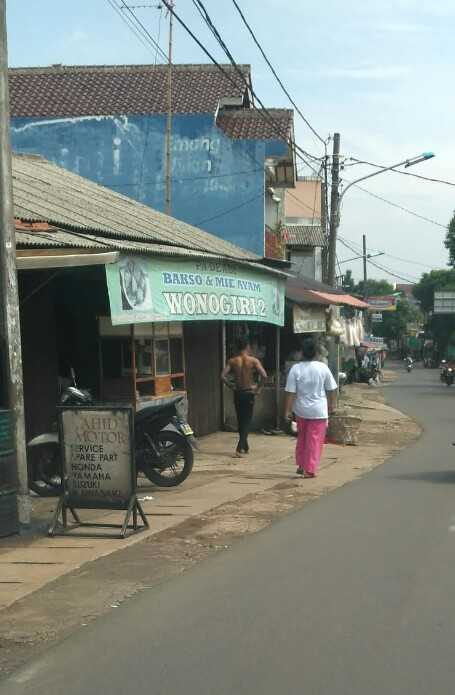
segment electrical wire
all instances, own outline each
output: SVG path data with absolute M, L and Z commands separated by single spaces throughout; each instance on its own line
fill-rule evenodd
M 253 197 L 240 203 L 237 205 L 227 209 L 213 216 L 206 218 L 195 223 L 192 225 L 197 227 L 202 224 L 206 223 L 223 216 L 243 207 L 248 204 L 256 200 L 264 195 L 264 193 L 261 189 L 260 193 Z
M 381 251 L 380 249 L 369 247 L 367 250 L 375 252 L 379 252 L 384 255 L 388 257 L 408 264 L 413 265 L 419 266 L 425 268 L 431 268 L 435 266 L 431 264 L 426 264 L 418 261 L 407 259 L 390 254 L 391 253 Z M 344 237 L 339 237 L 354 244 L 357 243 L 351 240 Z M 361 247 L 358 244 L 359 252 Z
M 324 146 L 326 145 L 326 141 L 322 137 L 311 124 L 302 112 L 291 96 L 289 92 L 283 83 L 259 42 L 238 3 L 237 0 L 232 0 L 232 1 L 238 12 L 242 20 L 253 40 L 273 74 L 281 88 L 297 112 L 308 127 Z
M 367 258 L 367 262 L 391 276 L 409 283 L 414 284 L 419 279 L 415 278 L 411 279 L 409 277 L 405 277 L 386 267 L 376 262 L 371 259 Z M 342 238 L 338 237 L 339 241 L 347 248 L 355 253 L 359 253 L 359 249 L 354 247 L 353 245 L 347 242 Z M 363 249 L 362 251 L 362 257 L 363 255 Z
M 279 136 L 287 142 L 293 153 L 306 163 L 309 168 L 315 173 L 318 171 L 306 160 L 306 152 L 292 140 L 284 132 L 257 95 L 239 67 L 233 58 L 230 52 L 210 18 L 201 0 L 192 0 L 195 4 L 198 3 L 205 21 L 228 57 L 232 65 L 252 98 L 252 106 L 261 118 L 271 125 Z M 212 62 L 225 76 L 234 87 L 238 90 L 239 85 L 218 62 L 200 40 L 175 11 L 169 0 L 161 0 L 168 10 L 191 37 Z M 261 105 L 262 111 L 257 108 L 254 104 L 254 98 Z
M 172 177 L 171 180 L 181 182 L 191 181 L 208 180 L 231 177 L 235 176 L 248 175 L 256 173 L 263 172 L 263 168 L 250 170 L 240 171 L 223 174 L 216 174 L 191 177 Z M 149 186 L 164 186 L 166 180 L 162 179 L 158 181 L 129 182 L 121 184 L 103 184 L 110 188 L 136 187 L 140 185 Z
M 168 62 L 168 57 L 144 25 L 133 11 L 128 5 L 124 4 L 121 10 L 115 0 L 106 0 L 113 10 L 117 12 L 124 22 L 135 34 L 147 48 L 152 48 L 155 55 L 155 57 L 158 52 L 165 62 Z M 124 9 L 128 11 L 129 15 L 126 15 L 122 10 Z
M 439 227 L 447 230 L 447 226 L 443 224 L 432 219 L 422 215 L 412 210 L 389 200 L 364 188 L 358 184 L 354 184 L 356 188 L 373 197 L 389 205 L 415 217 L 422 220 Z M 343 180 L 349 183 L 351 182 L 346 179 Z
M 429 177 L 417 174 L 414 172 L 405 171 L 398 169 L 389 169 L 390 173 L 400 174 L 401 175 L 408 176 L 429 182 L 439 183 L 453 187 L 455 187 L 455 182 L 453 182 L 446 180 Z M 379 169 L 384 169 L 387 168 L 381 165 L 362 160 L 357 159 L 351 156 L 350 159 L 357 164 L 362 164 L 370 166 Z
M 158 24 L 157 39 L 156 41 L 157 45 L 155 56 L 155 66 L 157 65 L 158 53 L 158 48 L 160 44 L 161 32 L 161 27 L 163 12 L 163 6 L 160 7 L 160 12 Z
M 143 36 L 138 30 L 129 18 L 124 15 L 124 14 L 116 4 L 113 0 L 107 0 L 107 2 L 116 13 L 118 14 L 122 21 L 135 35 L 147 50 L 149 50 L 150 46 Z
M 124 3 L 123 8 L 127 10 L 137 25 L 142 29 L 143 33 L 147 36 L 149 40 L 155 47 L 157 51 L 166 62 L 168 61 L 168 55 L 164 52 L 145 26 L 135 13 L 132 8 L 125 4 Z

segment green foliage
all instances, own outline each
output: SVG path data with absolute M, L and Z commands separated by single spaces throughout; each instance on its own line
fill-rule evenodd
M 367 296 L 383 296 L 392 294 L 394 291 L 393 285 L 384 279 L 379 280 L 369 279 L 367 282 Z M 364 283 L 362 279 L 355 287 L 355 293 L 364 296 Z
M 422 320 L 422 313 L 406 299 L 402 299 L 397 302 L 396 311 L 383 312 L 383 321 L 380 323 L 372 323 L 373 334 L 389 339 L 394 339 L 399 340 L 401 336 L 406 335 L 408 323 L 420 323 Z
M 344 276 L 343 285 L 343 289 L 344 289 L 349 293 L 353 293 L 355 290 L 355 282 L 353 277 L 352 270 L 348 269 L 345 274 Z
M 426 312 L 433 310 L 434 292 L 443 289 L 455 289 L 455 269 L 448 269 L 446 270 L 433 270 L 428 273 L 423 274 L 419 282 L 413 289 L 414 296 L 420 301 L 422 310 Z
M 455 266 L 455 212 L 451 220 L 448 225 L 447 230 L 446 238 L 444 243 L 449 252 L 449 265 Z

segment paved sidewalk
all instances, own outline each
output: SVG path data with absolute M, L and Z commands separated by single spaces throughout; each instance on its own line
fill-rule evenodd
M 150 524 L 150 529 L 124 539 L 86 538 L 66 536 L 47 538 L 47 528 L 56 505 L 56 499 L 33 498 L 34 529 L 24 535 L 0 540 L 0 610 L 47 584 L 93 560 L 110 554 L 228 503 L 234 503 L 253 493 L 262 493 L 288 481 L 295 480 L 294 452 L 295 440 L 288 436 L 251 435 L 251 455 L 242 459 L 232 458 L 235 434 L 220 432 L 203 439 L 196 457 L 194 471 L 188 480 L 180 487 L 168 489 L 157 488 L 145 482 L 141 483 L 138 494 Z M 376 401 L 376 394 L 359 385 L 350 388 L 345 399 L 364 417 L 359 447 L 326 445 L 321 468 L 326 469 L 337 463 L 348 463 L 350 470 L 365 470 L 383 461 L 393 450 L 392 433 L 394 428 L 400 428 L 400 421 L 409 419 L 400 413 Z M 123 517 L 123 512 L 103 512 L 96 510 L 81 512 L 82 520 L 115 523 L 120 523 Z M 324 486 L 324 471 L 318 480 Z M 385 438 L 388 442 L 385 447 L 379 443 Z

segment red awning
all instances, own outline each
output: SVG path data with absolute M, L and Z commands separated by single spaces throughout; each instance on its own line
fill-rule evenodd
M 367 303 L 352 296 L 347 294 L 334 294 L 312 290 L 307 291 L 316 297 L 326 301 L 327 304 L 340 305 L 345 305 L 360 309 L 366 309 L 370 306 Z

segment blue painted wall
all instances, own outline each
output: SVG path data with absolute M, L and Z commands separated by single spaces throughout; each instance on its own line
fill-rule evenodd
M 173 178 L 172 213 L 175 217 L 195 225 L 260 255 L 264 256 L 264 159 L 269 156 L 286 154 L 286 144 L 279 141 L 230 140 L 214 123 L 213 114 L 193 115 L 175 115 L 173 121 L 172 174 Z M 12 121 L 12 145 L 15 152 L 39 154 L 59 165 L 159 210 L 164 210 L 165 189 L 164 182 L 165 115 L 134 115 L 66 118 L 45 120 L 16 118 Z

